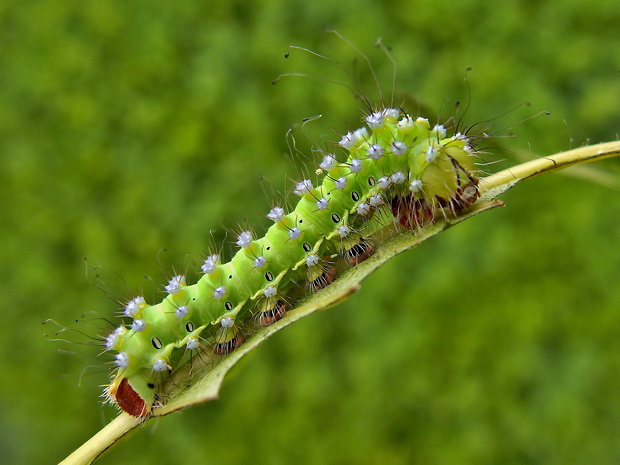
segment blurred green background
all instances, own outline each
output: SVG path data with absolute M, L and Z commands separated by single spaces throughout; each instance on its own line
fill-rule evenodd
M 497 130 L 545 110 L 551 113 L 504 130 L 503 149 L 485 159 L 503 161 L 489 171 L 514 163 L 516 150 L 531 150 L 537 156 L 617 138 L 620 118 L 620 8 L 616 0 L 493 1 L 272 1 L 6 0 L 0 3 L 0 239 L 2 295 L 0 449 L 2 463 L 56 463 L 115 416 L 114 409 L 100 406 L 100 386 L 108 379 L 105 362 L 91 346 L 50 342 L 43 335 L 59 328 L 40 325 L 47 317 L 90 334 L 108 332 L 118 306 L 90 281 L 98 283 L 121 301 L 141 291 L 155 299 L 173 270 L 197 270 L 200 256 L 225 239 L 224 232 L 246 223 L 264 232 L 263 215 L 314 159 L 299 124 L 305 116 L 325 115 L 308 128 L 317 141 L 338 139 L 337 133 L 359 126 L 361 106 L 344 87 L 315 79 L 291 78 L 270 84 L 281 73 L 302 72 L 343 82 L 347 79 L 335 64 L 296 51 L 285 61 L 288 44 L 300 45 L 341 60 L 376 95 L 358 54 L 322 28 L 336 28 L 368 54 L 388 95 L 391 90 L 391 63 L 372 44 L 381 36 L 397 61 L 397 101 L 417 101 L 445 119 L 453 114 L 454 102 L 469 99 L 463 76 L 470 66 L 471 107 L 463 119 L 468 124 L 496 117 L 525 102 L 531 102 L 492 122 Z M 617 190 L 573 176 L 557 174 L 526 182 L 504 196 L 507 207 L 478 217 L 393 260 L 365 282 L 362 291 L 340 307 L 309 318 L 276 335 L 242 363 L 225 386 L 220 400 L 146 425 L 116 446 L 98 463 L 167 464 L 187 463 L 216 464 L 616 464 L 620 462 L 620 201 Z M 291 157 L 286 131 L 297 124 L 295 139 L 305 154 Z M 618 161 L 596 165 L 619 181 Z M 99 269 L 86 276 L 83 257 Z M 88 340 L 73 332 L 61 335 L 74 341 Z

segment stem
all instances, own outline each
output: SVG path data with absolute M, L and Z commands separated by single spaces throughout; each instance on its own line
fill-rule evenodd
M 409 235 L 401 235 L 382 245 L 382 250 L 377 252 L 374 256 L 352 269 L 351 273 L 338 279 L 334 284 L 315 294 L 298 308 L 289 312 L 286 318 L 258 331 L 252 338 L 229 356 L 216 363 L 193 387 L 193 392 L 184 393 L 178 401 L 173 400 L 158 412 L 154 410 L 154 415 L 164 415 L 200 402 L 204 402 L 216 398 L 221 384 L 227 371 L 246 353 L 251 350 L 272 334 L 298 319 L 341 302 L 358 289 L 361 280 L 396 254 L 413 247 L 450 226 L 492 208 L 499 203 L 491 201 L 521 181 L 582 163 L 600 160 L 620 155 L 620 140 L 580 148 L 533 160 L 513 167 L 482 179 L 480 183 L 481 198 L 472 208 L 457 218 L 439 221 Z M 127 433 L 150 418 L 138 418 L 122 413 L 63 461 L 60 465 L 77 465 L 90 464 Z
M 137 417 L 133 417 L 123 412 L 118 417 L 113 420 L 59 464 L 62 465 L 78 465 L 89 464 L 93 462 L 122 437 L 140 424 L 145 420 Z
M 620 155 L 620 141 L 614 141 L 590 146 L 586 146 L 560 153 L 551 156 L 540 158 L 518 165 L 481 179 L 480 184 L 481 198 L 487 200 L 495 198 L 514 186 L 518 182 L 551 172 L 566 168 L 581 163 L 596 161 Z

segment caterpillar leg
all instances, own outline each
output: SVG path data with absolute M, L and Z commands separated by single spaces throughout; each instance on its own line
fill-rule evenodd
M 310 288 L 315 291 L 322 289 L 333 282 L 337 277 L 337 270 L 332 267 L 318 267 L 319 271 L 318 276 L 314 277 L 314 273 L 309 269 L 308 274 L 308 280 Z
M 288 309 L 288 305 L 282 300 L 278 300 L 272 304 L 268 304 L 264 306 L 260 314 L 259 321 L 262 326 L 268 326 L 274 323 L 282 318 Z
M 235 325 L 234 320 L 230 317 L 226 316 L 221 319 L 221 329 L 216 333 L 215 344 L 213 348 L 213 352 L 218 355 L 222 355 L 230 353 L 244 342 L 245 340 L 243 336 Z
M 461 213 L 475 202 L 480 195 L 477 182 L 471 182 L 471 183 L 461 187 L 458 189 L 450 201 L 449 206 L 453 214 L 457 215 Z
M 408 229 L 413 229 L 414 227 L 421 228 L 425 220 L 426 222 L 433 224 L 435 214 L 433 207 L 424 199 L 417 199 L 412 195 L 407 195 L 405 196 L 395 197 L 391 202 L 392 212 L 399 224 Z
M 374 247 L 363 239 L 360 237 L 360 241 L 351 247 L 347 249 L 345 253 L 345 257 L 349 265 L 353 266 L 357 265 L 368 258 L 374 254 Z

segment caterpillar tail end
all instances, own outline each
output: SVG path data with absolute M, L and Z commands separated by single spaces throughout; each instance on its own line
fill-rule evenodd
M 127 378 L 122 378 L 116 377 L 107 390 L 107 394 L 111 402 L 115 403 L 117 405 L 124 411 L 130 415 L 137 417 L 141 417 L 150 413 L 150 406 L 131 385 Z

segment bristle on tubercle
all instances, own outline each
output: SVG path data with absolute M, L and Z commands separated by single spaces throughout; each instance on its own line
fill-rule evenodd
M 184 276 L 174 276 L 164 288 L 168 295 L 159 303 L 150 306 L 140 295 L 128 302 L 124 310 L 125 317 L 132 319 L 131 325 L 119 327 L 105 339 L 105 349 L 115 353 L 116 374 L 107 390 L 109 399 L 132 416 L 144 416 L 150 412 L 162 382 L 195 354 L 199 355 L 209 351 L 215 356 L 225 356 L 244 343 L 245 338 L 259 327 L 271 325 L 284 318 L 304 293 L 319 291 L 338 279 L 338 274 L 371 258 L 380 244 L 379 235 L 388 228 L 398 234 L 399 228 L 415 230 L 444 217 L 460 214 L 474 203 L 479 196 L 474 139 L 461 133 L 448 135 L 450 129 L 440 125 L 431 126 L 426 119 L 412 117 L 395 108 L 384 108 L 366 115 L 364 127 L 344 134 L 334 145 L 333 152 L 323 152 L 318 171 L 324 175 L 319 181 L 304 179 L 295 184 L 293 192 L 298 199 L 296 207 L 287 213 L 282 207 L 273 207 L 266 216 L 274 223 L 261 238 L 248 231 L 240 232 L 235 241 L 240 250 L 226 263 L 216 254 L 208 255 L 201 268 L 204 275 L 194 284 L 188 285 Z

